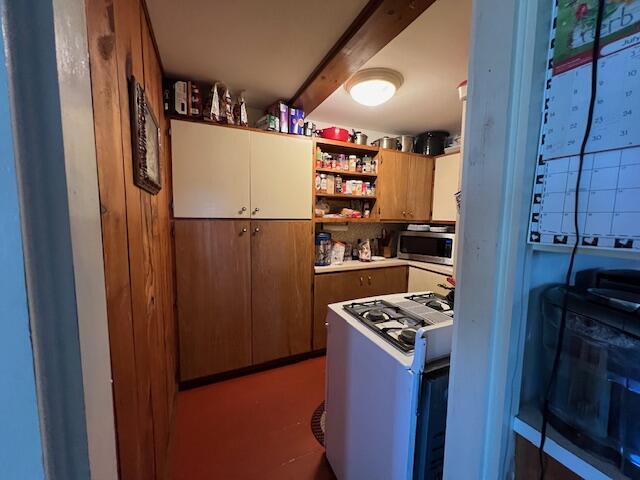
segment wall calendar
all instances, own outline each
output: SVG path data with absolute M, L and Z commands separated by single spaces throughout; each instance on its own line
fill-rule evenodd
M 587 248 L 640 250 L 640 0 L 606 0 L 603 16 L 598 68 L 597 92 L 591 132 L 587 142 L 580 184 L 576 186 L 581 145 L 586 127 L 591 91 L 592 52 L 598 0 L 556 0 L 554 9 L 543 110 L 543 115 L 529 226 L 529 242 L 535 244 L 573 245 L 575 238 L 574 220 L 576 188 L 579 193 L 578 217 L 580 245 Z

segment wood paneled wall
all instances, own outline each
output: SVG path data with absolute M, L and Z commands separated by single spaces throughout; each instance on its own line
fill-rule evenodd
M 170 188 L 170 153 L 167 122 L 162 109 L 162 70 L 142 0 L 86 0 L 86 7 L 100 195 L 109 327 L 120 476 L 122 480 L 167 478 L 167 450 L 177 388 L 173 268 L 169 214 Z M 133 184 L 128 80 L 132 75 L 143 85 L 161 128 L 161 161 L 162 189 L 158 195 L 150 195 Z

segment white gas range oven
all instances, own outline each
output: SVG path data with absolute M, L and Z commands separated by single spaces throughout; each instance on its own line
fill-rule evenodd
M 338 303 L 329 306 L 327 318 L 327 365 L 325 442 L 327 458 L 339 480 L 396 480 L 441 478 L 443 461 L 449 362 L 451 347 L 453 312 L 446 300 L 430 292 L 421 292 L 416 294 L 396 294 Z

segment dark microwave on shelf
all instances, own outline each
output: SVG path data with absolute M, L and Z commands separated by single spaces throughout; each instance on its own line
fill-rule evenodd
M 405 231 L 400 233 L 398 244 L 398 257 L 404 259 L 414 260 L 447 265 L 453 265 L 453 256 L 455 240 L 455 234 L 451 233 Z

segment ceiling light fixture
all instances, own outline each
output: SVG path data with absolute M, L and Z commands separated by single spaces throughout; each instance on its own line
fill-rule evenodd
M 346 82 L 344 86 L 346 90 L 356 102 L 366 106 L 378 106 L 390 100 L 403 83 L 403 76 L 397 71 L 386 68 L 371 68 L 359 71 L 355 74 Z

